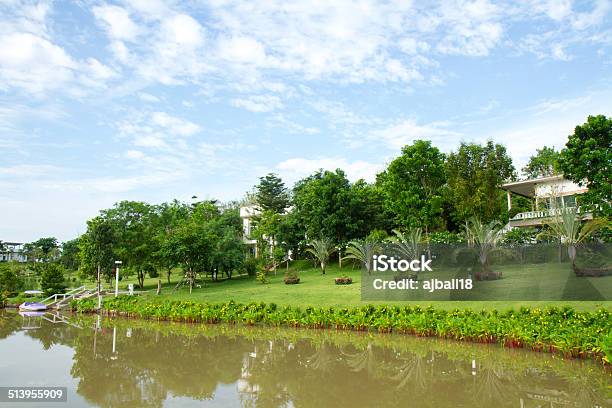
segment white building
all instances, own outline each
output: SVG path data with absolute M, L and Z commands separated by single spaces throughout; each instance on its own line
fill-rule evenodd
M 260 214 L 260 210 L 256 206 L 252 205 L 249 205 L 240 207 L 240 216 L 242 220 L 243 226 L 243 241 L 247 246 L 251 255 L 256 257 L 257 253 L 257 240 L 252 238 L 252 234 L 254 227 L 254 219 Z
M 522 196 L 530 199 L 532 203 L 532 211 L 519 213 L 510 219 L 508 226 L 510 229 L 516 227 L 524 227 L 541 226 L 553 215 L 553 211 L 557 211 L 561 208 L 571 208 L 576 207 L 576 196 L 585 193 L 588 189 L 573 182 L 565 179 L 562 175 L 557 175 L 546 177 L 507 183 L 501 186 L 507 192 L 508 210 L 512 209 L 512 194 Z M 591 213 L 583 214 L 586 220 L 592 218 Z
M 0 262 L 16 261 L 21 262 L 27 262 L 27 257 L 23 251 L 23 243 L 9 242 L 0 241 Z

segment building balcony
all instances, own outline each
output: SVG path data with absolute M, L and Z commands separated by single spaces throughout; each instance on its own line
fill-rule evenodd
M 563 208 L 559 208 L 524 212 L 518 213 L 513 217 L 511 218 L 509 223 L 511 227 L 530 226 L 541 226 L 551 218 L 558 215 L 567 210 L 572 210 L 576 207 L 565 207 Z M 576 213 L 582 215 L 586 219 L 592 219 L 592 214 L 589 212 L 583 212 L 579 206 Z

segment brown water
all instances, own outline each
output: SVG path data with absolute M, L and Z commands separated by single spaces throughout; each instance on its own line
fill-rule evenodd
M 269 407 L 474 407 L 612 407 L 610 394 L 611 376 L 593 362 L 560 359 L 551 355 L 480 345 L 396 335 L 380 335 L 349 332 L 240 327 L 221 325 L 191 325 L 90 317 L 71 317 L 69 323 L 53 323 L 40 317 L 25 318 L 13 312 L 0 312 L 0 386 L 68 386 L 68 403 L 54 403 L 47 406 L 156 407 L 160 406 Z

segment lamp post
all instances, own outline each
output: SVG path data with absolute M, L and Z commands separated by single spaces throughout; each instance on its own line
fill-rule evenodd
M 119 268 L 122 263 L 122 261 L 115 261 L 116 269 L 115 289 L 115 297 L 119 296 L 118 295 L 118 291 L 119 273 Z

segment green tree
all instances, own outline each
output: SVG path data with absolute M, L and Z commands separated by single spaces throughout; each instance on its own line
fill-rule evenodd
M 270 211 L 279 214 L 284 212 L 286 208 L 290 206 L 290 199 L 288 190 L 285 186 L 281 178 L 271 172 L 265 176 L 260 178 L 260 183 L 255 187 L 256 191 L 256 195 L 255 198 L 258 206 L 264 211 Z
M 611 202 L 612 194 L 612 119 L 602 115 L 588 117 L 587 122 L 582 125 L 576 126 L 574 133 L 570 135 L 564 149 L 561 152 L 560 167 L 565 177 L 581 185 L 586 185 L 589 191 L 580 197 L 582 204 L 598 204 L 597 212 L 607 216 L 612 214 Z
M 58 256 L 59 252 L 59 243 L 56 237 L 46 237 L 45 238 L 41 238 L 33 242 L 29 243 L 24 246 L 24 249 L 28 257 L 32 262 L 39 261 L 43 262 L 47 262 L 54 259 Z
M 504 191 L 499 187 L 506 181 L 515 178 L 513 163 L 504 146 L 489 141 L 484 145 L 462 143 L 457 151 L 450 153 L 446 162 L 447 186 L 445 193 L 448 204 L 449 218 L 454 226 L 459 226 L 472 217 L 476 217 L 486 222 L 494 220 L 507 218 L 507 211 Z
M 325 274 L 330 255 L 334 253 L 336 249 L 331 239 L 327 238 L 323 238 L 319 239 L 314 239 L 309 242 L 309 247 L 305 250 L 314 256 L 321 269 L 323 275 Z
M 589 239 L 599 230 L 603 228 L 610 228 L 610 221 L 605 218 L 597 218 L 587 222 L 583 222 L 583 217 L 578 214 L 578 208 L 573 207 L 571 208 L 558 208 L 551 219 L 547 224 L 549 228 L 549 234 L 556 238 L 558 242 L 567 246 L 567 252 L 572 264 L 572 268 L 576 273 L 576 265 L 575 263 L 577 251 L 577 246 Z
M 106 277 L 107 281 L 110 281 L 115 258 L 113 248 L 115 241 L 115 235 L 112 226 L 107 220 L 99 216 L 92 219 L 87 222 L 87 231 L 79 239 L 79 243 L 80 275 L 95 279 L 99 291 L 102 276 Z
M 320 170 L 314 174 L 298 182 L 294 188 L 294 210 L 305 235 L 309 238 L 323 236 L 331 237 L 335 242 L 342 243 L 354 239 L 364 238 L 371 230 L 380 227 L 382 214 L 381 200 L 376 189 L 361 180 L 351 185 L 345 174 L 342 170 L 338 169 L 334 172 Z
M 346 255 L 341 260 L 347 260 L 352 259 L 358 261 L 366 270 L 370 275 L 372 270 L 373 256 L 378 253 L 380 248 L 379 244 L 375 242 L 364 240 L 353 240 L 349 242 L 345 251 Z
M 394 159 L 383 173 L 379 174 L 377 181 L 383 192 L 385 208 L 393 215 L 396 225 L 403 228 L 420 227 L 424 228 L 426 234 L 433 228 L 440 225 L 442 210 L 442 188 L 445 183 L 444 155 L 436 147 L 432 146 L 430 141 L 417 140 L 411 145 L 405 146 L 402 150 L 402 155 Z
M 177 265 L 177 259 L 171 248 L 171 238 L 175 233 L 181 222 L 183 222 L 190 216 L 191 208 L 190 206 L 177 200 L 175 200 L 170 203 L 162 203 L 154 208 L 154 248 L 153 259 L 155 264 L 161 269 L 166 270 L 167 283 L 170 283 L 172 271 Z
M 282 215 L 271 210 L 262 210 L 264 211 L 254 218 L 255 227 L 252 234 L 257 241 L 257 244 L 259 248 L 259 253 L 263 255 L 265 261 L 269 263 L 276 272 L 276 263 L 273 255 L 275 250 L 277 239 L 277 235 L 280 229 L 283 217 Z
M 45 295 L 48 296 L 59 293 L 64 293 L 66 287 L 64 277 L 64 267 L 60 264 L 50 263 L 45 265 L 43 271 L 41 279 L 41 287 Z
M 11 294 L 16 293 L 23 289 L 24 285 L 24 281 L 22 277 L 13 269 L 9 263 L 2 262 L 4 263 L 0 263 L 0 293 L 7 292 Z
M 155 230 L 153 220 L 154 214 L 152 206 L 144 202 L 132 201 L 121 201 L 112 208 L 101 211 L 101 216 L 109 222 L 113 229 L 117 242 L 114 247 L 114 251 L 117 258 L 123 262 L 123 267 L 130 268 L 136 272 L 139 287 L 144 288 L 144 280 L 146 273 L 154 262 L 155 244 Z
M 502 241 L 503 237 L 502 228 L 499 222 L 494 220 L 487 223 L 483 222 L 476 217 L 471 217 L 465 224 L 465 232 L 468 245 L 476 248 L 481 268 L 481 276 L 485 279 L 495 275 L 491 270 L 489 263 L 490 255 L 494 252 L 498 250 L 498 244 Z
M 79 251 L 79 238 L 71 240 L 62 243 L 61 248 L 61 253 L 59 261 L 66 269 L 74 271 L 79 269 L 80 262 Z
M 559 164 L 560 154 L 554 147 L 549 147 L 545 146 L 541 149 L 537 149 L 535 155 L 531 156 L 527 165 L 522 168 L 522 171 L 525 177 L 530 178 L 537 178 L 550 176 L 561 173 Z

